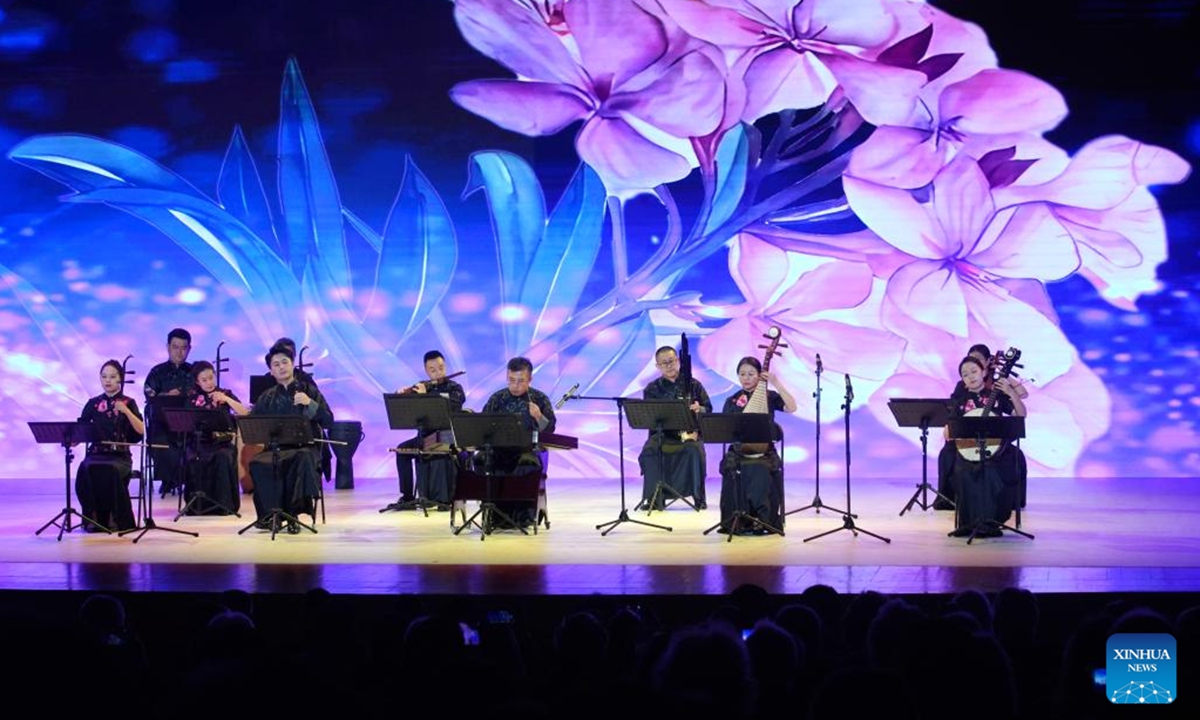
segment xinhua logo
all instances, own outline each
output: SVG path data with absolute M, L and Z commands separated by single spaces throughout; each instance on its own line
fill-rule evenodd
M 1168 704 L 1174 702 L 1176 695 L 1176 641 L 1172 635 L 1163 633 L 1131 634 L 1115 634 L 1109 637 L 1106 650 L 1106 695 L 1113 704 Z

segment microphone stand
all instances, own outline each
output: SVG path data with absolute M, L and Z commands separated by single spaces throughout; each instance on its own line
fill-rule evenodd
M 815 490 L 814 498 L 809 505 L 787 512 L 784 516 L 813 509 L 818 515 L 823 507 L 838 514 L 858 517 L 847 512 L 824 504 L 820 496 L 820 454 L 821 432 L 821 375 L 823 371 L 823 367 L 820 355 L 816 354 L 816 367 L 815 371 L 816 379 L 816 389 L 812 395 L 815 399 L 815 456 L 814 470 Z
M 846 392 L 843 405 L 845 429 L 846 485 L 846 499 L 847 509 L 842 518 L 843 522 L 842 526 L 804 539 L 804 543 L 843 530 L 849 530 L 856 538 L 860 532 L 890 544 L 890 539 L 856 526 L 855 521 L 856 516 L 850 512 L 851 504 L 850 477 L 851 456 L 850 443 L 850 420 L 851 406 L 854 396 L 850 377 L 847 373 L 845 377 Z
M 601 535 L 603 537 L 620 525 L 627 522 L 672 532 L 672 527 L 656 524 L 631 518 L 628 513 L 626 498 L 626 482 L 624 462 L 624 408 L 625 398 L 577 395 L 571 395 L 564 399 L 580 400 L 606 400 L 615 402 L 618 409 L 619 466 L 620 476 L 620 491 L 621 502 L 619 514 L 616 519 L 596 525 L 596 530 L 602 530 Z

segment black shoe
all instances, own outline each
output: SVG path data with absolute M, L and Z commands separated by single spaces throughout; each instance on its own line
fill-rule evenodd
M 301 529 L 298 523 L 289 521 L 286 526 L 286 530 L 287 534 L 291 535 L 295 535 L 299 534 Z
M 969 537 L 972 533 L 974 528 L 968 527 L 960 527 L 953 530 L 948 536 L 955 537 Z
M 705 501 L 698 501 L 694 503 L 697 510 L 706 510 L 708 506 Z
M 253 528 L 261 530 L 270 530 L 272 527 L 272 522 L 271 518 L 263 518 L 255 521 Z
M 954 510 L 954 504 L 948 501 L 939 498 L 934 501 L 931 507 L 936 510 Z
M 985 538 L 998 538 L 1003 536 L 1003 533 L 1001 529 L 996 527 L 991 527 L 987 528 L 983 528 L 976 532 L 976 537 Z
M 442 503 L 437 503 L 435 510 L 437 512 L 449 512 L 452 508 L 450 504 Z

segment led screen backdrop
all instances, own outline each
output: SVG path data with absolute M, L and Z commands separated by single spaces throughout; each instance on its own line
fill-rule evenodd
M 873 0 L 462 0 L 264 3 L 186 0 L 117 2 L 5 2 L 0 22 L 0 363 L 3 369 L 0 449 L 5 477 L 57 477 L 62 454 L 33 445 L 26 421 L 75 418 L 106 358 L 129 358 L 135 398 L 148 368 L 166 359 L 166 333 L 180 325 L 194 334 L 192 360 L 229 356 L 222 384 L 244 397 L 266 347 L 279 335 L 295 337 L 339 420 L 361 420 L 367 435 L 354 460 L 359 477 L 393 475 L 388 448 L 404 436 L 387 428 L 381 394 L 422 379 L 420 355 L 438 347 L 462 377 L 475 410 L 504 382 L 504 360 L 524 354 L 536 364 L 534 385 L 556 398 L 577 382 L 584 396 L 560 409 L 559 431 L 580 437 L 582 449 L 553 459 L 557 476 L 617 476 L 616 396 L 635 396 L 654 375 L 653 350 L 688 337 L 695 372 L 718 404 L 735 388 L 737 358 L 756 354 L 762 332 L 778 325 L 788 346 L 772 368 L 801 404 L 784 422 L 791 477 L 812 476 L 819 379 L 822 477 L 840 477 L 845 460 L 845 381 L 854 383 L 849 424 L 857 476 L 898 476 L 920 471 L 918 434 L 895 426 L 887 398 L 948 396 L 962 355 L 974 342 L 1021 349 L 1031 411 L 1025 448 L 1035 475 L 1180 476 L 1197 474 L 1196 192 L 1189 175 L 1199 149 L 1195 5 L 1188 2 L 932 3 Z M 642 433 L 626 432 L 626 457 L 635 459 Z

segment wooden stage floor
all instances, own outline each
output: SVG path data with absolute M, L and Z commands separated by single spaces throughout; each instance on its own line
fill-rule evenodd
M 161 527 L 197 531 L 199 538 L 151 529 L 135 544 L 131 539 L 73 532 L 56 541 L 56 527 L 36 537 L 34 531 L 63 508 L 63 480 L 0 480 L 0 589 L 183 592 L 218 591 L 235 588 L 257 593 L 298 593 L 317 587 L 346 594 L 723 595 L 741 583 L 755 583 L 774 593 L 797 593 L 818 582 L 848 594 L 870 589 L 893 594 L 950 593 L 972 588 L 990 591 L 1017 585 L 1038 592 L 1200 592 L 1200 483 L 1195 479 L 1032 479 L 1022 528 L 1036 536 L 1034 541 L 1015 535 L 966 543 L 950 536 L 952 513 L 918 509 L 899 515 L 916 486 L 911 480 L 857 479 L 852 500 L 859 528 L 890 539 L 890 543 L 843 529 L 809 541 L 813 535 L 844 527 L 841 516 L 828 510 L 796 512 L 787 518 L 786 537 L 727 537 L 702 532 L 716 522 L 719 479 L 709 478 L 710 509 L 698 513 L 681 504 L 659 513 L 630 512 L 630 518 L 670 526 L 670 531 L 625 522 L 605 537 L 594 526 L 619 517 L 621 488 L 618 480 L 549 480 L 550 529 L 528 537 L 508 530 L 483 539 L 476 529 L 452 535 L 448 513 L 377 512 L 396 497 L 395 479 L 360 478 L 354 490 L 327 490 L 327 520 L 316 534 L 270 536 L 260 531 L 237 533 L 252 517 L 185 517 L 174 523 L 175 499 L 156 500 L 155 517 Z M 788 482 L 788 507 L 799 508 L 814 500 L 812 479 Z M 845 508 L 845 481 L 822 481 L 821 498 L 828 507 Z M 630 508 L 641 485 L 629 482 Z

